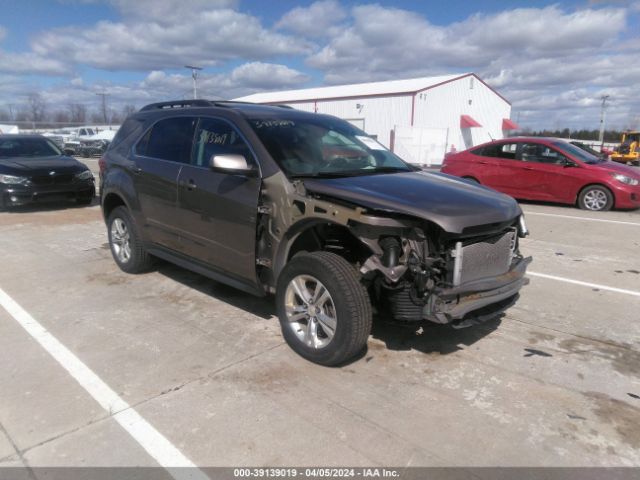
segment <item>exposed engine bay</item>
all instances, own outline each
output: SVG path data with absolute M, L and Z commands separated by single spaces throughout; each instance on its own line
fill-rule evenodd
M 519 251 L 519 239 L 528 234 L 522 214 L 505 221 L 467 227 L 456 233 L 447 232 L 434 222 L 397 213 L 371 210 L 340 200 L 308 192 L 300 181 L 290 186 L 296 191 L 287 191 L 289 183 L 268 178 L 263 193 L 258 232 L 258 254 L 259 276 L 266 289 L 273 291 L 274 280 L 288 259 L 300 251 L 329 250 L 346 258 L 358 269 L 377 309 L 398 322 L 416 322 L 426 320 L 438 323 L 451 323 L 457 327 L 464 327 L 494 317 L 515 303 L 520 288 L 528 282 L 524 275 L 531 258 L 523 258 Z

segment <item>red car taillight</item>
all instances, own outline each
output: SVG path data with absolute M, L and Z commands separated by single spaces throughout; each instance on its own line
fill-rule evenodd
M 98 163 L 100 174 L 103 174 L 106 168 L 106 162 L 104 158 L 105 157 L 101 157 L 98 162 Z

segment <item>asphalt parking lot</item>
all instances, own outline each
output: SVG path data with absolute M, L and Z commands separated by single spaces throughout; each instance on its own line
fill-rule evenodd
M 62 205 L 0 214 L 0 288 L 27 316 L 0 310 L 0 466 L 151 466 L 185 460 L 207 466 L 640 466 L 640 211 L 592 213 L 555 205 L 523 204 L 531 236 L 522 242 L 524 254 L 533 256 L 530 280 L 518 304 L 496 321 L 463 330 L 434 325 L 416 331 L 376 324 L 365 355 L 340 368 L 323 368 L 298 358 L 283 342 L 271 299 L 257 299 L 166 263 L 149 274 L 133 276 L 120 272 L 111 257 L 98 203 L 86 208 Z M 99 380 L 58 361 L 35 339 L 32 319 L 44 328 L 51 348 L 67 350 Z M 121 402 L 106 408 L 76 378 L 94 385 L 103 382 Z M 147 425 L 154 431 L 136 429 L 135 425 Z

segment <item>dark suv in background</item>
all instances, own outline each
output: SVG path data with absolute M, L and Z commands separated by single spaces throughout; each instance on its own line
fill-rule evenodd
M 366 343 L 371 327 L 373 305 L 381 314 L 405 323 L 425 321 L 465 326 L 494 317 L 516 302 L 530 258 L 521 257 L 517 240 L 527 233 L 518 203 L 508 196 L 451 176 L 418 171 L 346 121 L 334 117 L 297 111 L 286 107 L 196 100 L 150 104 L 126 120 L 101 161 L 101 201 L 113 257 L 123 271 L 134 273 L 146 270 L 153 255 L 256 295 L 274 293 L 284 338 L 295 351 L 309 360 L 326 365 L 337 365 L 358 353 Z

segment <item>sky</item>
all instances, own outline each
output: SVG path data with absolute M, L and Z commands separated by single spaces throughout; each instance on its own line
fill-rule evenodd
M 91 110 L 97 110 L 101 92 L 106 92 L 109 108 L 115 110 L 162 100 L 192 98 L 192 78 L 185 65 L 203 66 L 198 82 L 200 98 L 228 99 L 256 92 L 472 72 L 478 75 L 512 102 L 512 118 L 526 129 L 599 128 L 602 95 L 608 95 L 607 126 L 614 128 L 640 128 L 640 1 L 577 0 L 568 2 L 477 0 L 417 1 L 285 0 L 0 0 L 0 113 L 23 109 L 30 94 L 39 92 L 49 111 L 66 110 L 72 102 L 84 104 Z

